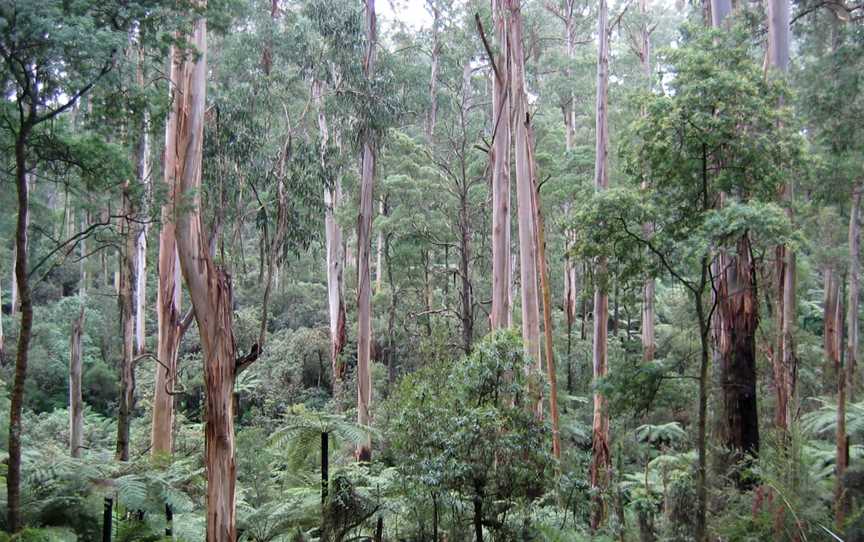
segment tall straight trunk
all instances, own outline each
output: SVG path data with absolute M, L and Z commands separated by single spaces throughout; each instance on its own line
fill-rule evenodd
M 379 293 L 381 290 L 384 271 L 383 266 L 383 247 L 384 241 L 383 236 L 383 232 L 379 227 L 377 238 L 375 271 L 376 275 L 375 288 L 375 293 Z M 379 216 L 383 215 L 384 211 L 384 202 L 382 198 L 379 202 Z
M 158 366 L 156 371 L 151 430 L 151 453 L 154 458 L 171 454 L 173 450 L 174 399 L 173 394 L 177 371 L 178 350 L 181 337 L 180 326 L 180 307 L 181 293 L 180 270 L 176 242 L 176 226 L 174 221 L 175 203 L 178 198 L 174 182 L 177 166 L 177 137 L 178 107 L 173 107 L 169 110 L 165 133 L 164 166 L 164 179 L 168 197 L 161 210 L 161 226 L 159 242 L 157 308 L 157 348 Z M 181 99 L 180 85 L 185 84 L 181 79 L 182 66 L 181 56 L 172 50 L 170 72 L 170 89 L 173 104 Z
M 859 338 L 858 321 L 860 281 L 860 262 L 859 258 L 860 244 L 860 209 L 863 186 L 857 183 L 853 190 L 848 234 L 849 256 L 849 281 L 847 305 L 847 347 L 845 361 L 840 356 L 839 347 L 832 347 L 833 361 L 837 379 L 837 405 L 835 501 L 834 505 L 835 525 L 838 531 L 842 530 L 848 506 L 844 481 L 845 472 L 849 462 L 848 452 L 849 446 L 846 430 L 846 401 L 853 400 L 853 390 Z M 842 341 L 842 334 L 837 326 L 836 337 L 831 338 L 835 345 Z M 836 319 L 839 323 L 840 306 L 839 301 L 835 309 Z
M 789 246 L 779 245 L 776 250 L 777 305 L 776 318 L 777 336 L 777 352 L 774 356 L 774 373 L 776 400 L 775 425 L 782 430 L 786 430 L 792 414 L 792 403 L 796 381 L 796 358 L 794 348 L 794 329 L 796 309 L 795 289 L 796 281 L 796 266 L 795 255 Z M 790 7 L 788 0 L 769 0 L 767 4 L 768 34 L 768 64 L 783 78 L 788 71 L 789 56 Z M 795 192 L 791 177 L 783 189 L 781 197 L 786 203 L 786 214 L 790 221 L 794 219 L 791 201 Z M 782 99 L 778 105 L 783 106 Z
M 232 316 L 232 290 L 229 276 L 214 264 L 202 228 L 200 192 L 201 179 L 204 111 L 206 86 L 206 19 L 199 18 L 194 21 L 191 43 L 197 51 L 197 56 L 187 56 L 182 64 L 180 97 L 173 105 L 177 110 L 176 139 L 177 161 L 174 179 L 176 193 L 187 195 L 190 205 L 175 207 L 176 240 L 181 269 L 191 297 L 202 346 L 206 396 L 205 463 L 207 471 L 207 495 L 206 538 L 207 542 L 228 542 L 236 539 L 235 512 L 236 467 L 235 463 L 233 395 L 236 366 Z
M 434 136 L 437 120 L 437 94 L 440 56 L 441 50 L 440 37 L 440 28 L 441 10 L 436 0 L 428 0 L 428 4 L 433 13 L 432 34 L 431 67 L 429 88 L 430 108 L 428 114 L 426 126 L 426 133 L 428 144 L 431 146 L 434 140 Z
M 642 295 L 643 299 L 641 315 L 641 338 L 643 353 L 643 360 L 647 362 L 654 360 L 656 348 L 655 327 L 655 281 L 652 276 L 646 275 L 642 288 Z M 638 54 L 646 87 L 650 92 L 651 86 L 651 67 L 650 58 L 651 54 L 650 31 L 648 27 L 648 19 L 647 0 L 640 0 L 639 4 L 641 20 L 639 35 L 640 40 Z M 649 238 L 654 230 L 652 224 L 643 224 L 643 234 Z M 642 183 L 642 189 L 648 189 L 650 182 L 647 177 Z M 643 117 L 646 113 L 643 107 L 642 113 Z
M 70 450 L 70 456 L 75 457 L 80 457 L 83 446 L 83 422 L 84 406 L 82 396 L 82 339 L 85 316 L 84 301 L 82 297 L 79 315 L 73 323 L 70 342 L 69 391 Z
M 13 291 L 17 290 L 20 301 L 21 318 L 19 327 L 13 388 L 10 399 L 7 486 L 7 530 L 14 533 L 21 529 L 20 504 L 21 461 L 21 420 L 30 343 L 32 335 L 33 311 L 29 280 L 27 268 L 28 252 L 27 233 L 29 221 L 29 188 L 26 159 L 27 155 L 27 144 L 33 125 L 25 122 L 21 125 L 15 145 L 16 188 L 18 204 L 15 239 L 15 276 L 16 282 Z
M 510 183 L 510 145 L 511 133 L 510 68 L 509 25 L 504 0 L 493 0 L 493 13 L 499 53 L 495 60 L 497 71 L 493 73 L 493 140 L 490 155 L 492 178 L 492 290 L 491 330 L 509 327 L 511 310 L 510 287 L 511 278 L 510 217 L 511 192 Z
M 134 290 L 135 344 L 135 353 L 139 354 L 145 351 L 146 276 L 146 260 L 148 225 L 144 223 L 136 227 L 135 246 L 136 251 L 135 260 L 136 265 Z M 142 189 L 142 194 L 139 213 L 143 218 L 148 215 L 148 204 L 150 189 L 151 176 L 150 155 L 150 117 L 149 110 L 145 109 L 142 114 L 135 154 L 136 162 L 136 178 Z M 139 51 L 139 57 L 137 73 L 137 84 L 143 88 L 145 82 L 142 59 L 143 51 Z
M 546 374 L 550 389 L 549 398 L 549 407 L 552 429 L 552 448 L 554 457 L 560 460 L 561 454 L 560 423 L 559 424 L 557 377 L 554 353 L 552 313 L 552 303 L 549 273 L 546 256 L 545 227 L 539 190 L 536 182 L 535 163 L 532 156 L 532 176 L 535 186 L 533 202 L 534 211 L 537 227 L 537 265 L 539 270 L 543 304 L 544 338 L 546 365 Z
M 532 143 L 530 139 L 531 114 L 528 110 L 528 106 L 525 85 L 525 72 L 521 0 L 507 0 L 510 13 L 510 27 L 509 42 L 512 64 L 511 95 L 513 99 L 513 108 L 517 198 L 520 272 L 522 313 L 522 335 L 526 354 L 534 363 L 533 371 L 538 373 L 542 371 L 539 337 L 539 304 L 537 286 L 536 228 L 533 206 L 534 183 L 531 174 Z M 542 398 L 536 393 L 534 409 L 538 416 L 542 414 Z
M 606 0 L 600 0 L 598 19 L 598 55 L 595 115 L 596 119 L 595 174 L 594 181 L 595 189 L 601 191 L 608 189 L 608 93 L 609 71 L 608 60 L 609 50 L 608 9 Z M 592 458 L 590 470 L 590 484 L 596 495 L 591 518 L 591 526 L 594 531 L 604 523 L 606 515 L 606 505 L 602 494 L 608 486 L 610 477 L 611 463 L 609 448 L 609 416 L 606 398 L 600 392 L 595 392 L 592 429 Z M 603 280 L 607 270 L 605 258 L 597 262 L 595 273 L 598 281 L 595 287 L 594 300 L 593 369 L 593 379 L 595 383 L 607 375 L 608 295 Z
M 138 228 L 132 218 L 138 211 L 132 200 L 130 183 L 127 181 L 124 187 L 123 200 L 123 211 L 126 218 L 121 225 L 121 234 L 124 238 L 124 245 L 120 253 L 121 274 L 118 299 L 121 337 L 120 392 L 118 411 L 118 423 L 115 455 L 118 460 L 126 462 L 129 458 L 131 416 L 134 406 L 135 380 L 134 370 L 135 356 L 135 298 L 137 263 L 136 264 Z
M 341 180 L 337 173 L 332 180 L 332 187 L 325 187 L 324 193 L 325 213 L 325 233 L 329 326 L 330 334 L 330 354 L 332 381 L 332 392 L 337 408 L 341 408 L 342 383 L 344 378 L 345 365 L 340 358 L 346 341 L 346 311 L 343 293 L 343 239 L 341 227 L 336 220 L 336 212 L 341 202 Z M 321 142 L 321 154 L 322 166 L 327 167 L 324 163 L 324 154 L 329 141 L 329 130 L 321 96 L 322 83 L 316 80 L 313 84 L 313 96 L 317 110 L 317 117 Z
M 848 295 L 847 304 L 847 348 L 845 361 L 847 376 L 847 395 L 849 401 L 854 402 L 855 398 L 857 359 L 859 343 L 859 324 L 858 320 L 859 308 L 860 278 L 860 212 L 862 193 L 864 189 L 864 181 L 860 181 L 853 189 L 850 216 L 848 237 L 849 255 Z
M 357 236 L 358 308 L 358 354 L 357 383 L 358 423 L 365 426 L 371 423 L 370 411 L 372 388 L 370 365 L 371 348 L 371 282 L 369 266 L 371 243 L 371 229 L 376 157 L 371 134 L 364 134 L 362 161 L 360 205 L 358 217 Z M 374 71 L 377 42 L 375 0 L 366 0 L 366 13 L 367 48 L 363 66 L 365 77 L 372 78 Z M 367 437 L 357 448 L 356 456 L 359 461 L 369 461 L 371 457 L 371 438 Z

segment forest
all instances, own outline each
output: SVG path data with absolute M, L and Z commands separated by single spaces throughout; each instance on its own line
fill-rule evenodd
M 859 355 L 861 202 L 864 191 L 864 2 L 844 0 L 0 0 L 0 428 L 0 541 L 417 542 L 546 541 L 864 541 L 864 403 Z

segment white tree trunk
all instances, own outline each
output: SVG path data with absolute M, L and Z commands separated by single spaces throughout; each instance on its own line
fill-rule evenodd
M 345 368 L 341 358 L 346 339 L 346 311 L 343 292 L 343 265 L 344 261 L 342 229 L 336 220 L 336 212 L 341 202 L 341 179 L 336 174 L 332 186 L 324 189 L 325 216 L 325 234 L 327 277 L 331 372 L 333 395 L 338 409 L 341 404 L 341 394 Z M 329 130 L 322 100 L 322 83 L 316 80 L 313 84 L 313 96 L 316 105 L 319 129 L 321 140 L 322 166 L 324 159 L 324 153 L 329 141 Z
M 513 108 L 517 197 L 522 313 L 522 333 L 526 354 L 534 364 L 533 371 L 539 372 L 542 370 L 539 339 L 539 307 L 537 286 L 536 227 L 532 201 L 534 190 L 533 180 L 531 174 L 531 142 L 529 137 L 530 121 L 525 86 L 524 52 L 522 42 L 523 29 L 520 0 L 507 0 L 510 13 L 510 40 L 512 65 L 511 94 L 513 98 Z M 534 393 L 536 401 L 534 409 L 538 417 L 542 412 L 542 401 L 539 395 Z

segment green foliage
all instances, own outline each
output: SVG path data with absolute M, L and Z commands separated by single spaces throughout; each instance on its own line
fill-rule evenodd
M 531 502 L 539 496 L 552 463 L 547 450 L 548 428 L 537 421 L 528 406 L 530 402 L 529 383 L 521 343 L 511 334 L 502 332 L 489 337 L 477 345 L 474 353 L 462 361 L 441 363 L 418 371 L 404 378 L 390 402 L 386 433 L 397 466 L 404 476 L 433 495 L 452 492 L 464 502 L 481 501 L 485 507 L 487 524 L 492 530 L 500 529 L 495 519 L 520 502 Z

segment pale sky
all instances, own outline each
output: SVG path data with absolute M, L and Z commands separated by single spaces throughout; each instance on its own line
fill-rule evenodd
M 415 30 L 430 26 L 432 18 L 425 6 L 425 0 L 379 0 L 375 3 L 379 18 L 388 22 L 396 19 L 401 21 L 411 28 Z

